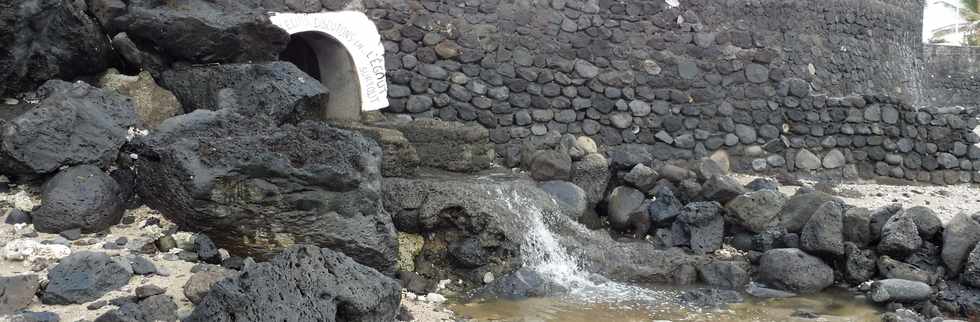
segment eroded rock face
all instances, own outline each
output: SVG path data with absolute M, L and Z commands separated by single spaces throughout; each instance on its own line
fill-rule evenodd
M 320 118 L 324 104 L 327 99 L 327 90 L 315 79 L 307 75 L 294 65 L 288 62 L 269 62 L 263 63 L 226 64 L 197 67 L 185 66 L 165 71 L 162 76 L 161 83 L 173 92 L 183 105 L 184 111 L 191 112 L 198 109 L 215 110 L 226 108 L 248 116 L 265 116 L 270 117 L 280 123 Z
M 256 321 L 283 320 L 290 321 L 372 321 L 383 322 L 394 321 L 399 308 L 400 296 L 400 287 L 397 281 L 355 261 L 340 253 L 311 246 L 295 246 L 287 249 L 268 262 L 245 267 L 240 277 L 235 277 L 217 282 L 185 321 Z
M 56 233 L 72 229 L 80 228 L 83 233 L 93 233 L 102 231 L 119 222 L 125 209 L 125 203 L 120 196 L 121 190 L 116 181 L 97 167 L 92 165 L 80 165 L 63 170 L 46 182 L 42 195 L 43 203 L 32 212 L 34 225 L 39 232 Z
M 137 189 L 146 203 L 185 229 L 193 231 L 206 231 L 218 246 L 236 254 L 267 258 L 293 244 L 319 245 L 344 253 L 357 261 L 386 273 L 393 273 L 396 259 L 395 233 L 389 217 L 381 208 L 380 179 L 380 149 L 376 143 L 357 134 L 312 121 L 278 127 L 273 122 L 261 117 L 246 117 L 227 110 L 216 112 L 200 110 L 165 121 L 156 132 L 131 144 L 130 150 L 140 156 L 135 165 L 138 174 Z
M 116 57 L 107 38 L 96 21 L 87 16 L 85 2 L 81 1 L 46 0 L 29 0 L 25 1 L 10 1 L 0 5 L 0 43 L 6 44 L 0 50 L 0 95 L 29 91 L 49 79 L 72 79 L 78 76 L 97 74 L 112 64 Z
M 220 63 L 275 60 L 285 48 L 289 39 L 288 33 L 269 22 L 263 9 L 252 6 L 247 2 L 227 1 L 203 1 L 199 0 L 183 1 L 176 5 L 168 1 L 152 0 L 129 1 L 124 12 L 118 12 L 108 15 L 109 28 L 117 32 L 126 32 L 131 38 L 151 43 L 160 48 L 169 55 L 181 60 L 197 63 Z
M 86 164 L 107 164 L 116 157 L 119 149 L 126 141 L 129 128 L 135 125 L 137 118 L 132 100 L 116 93 L 104 91 L 81 82 L 71 83 L 52 79 L 37 90 L 42 99 L 37 106 L 20 115 L 5 121 L 0 121 L 0 172 L 7 174 L 43 174 L 52 172 L 63 166 Z

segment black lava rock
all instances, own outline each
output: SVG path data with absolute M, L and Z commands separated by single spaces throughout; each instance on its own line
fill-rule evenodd
M 105 254 L 84 251 L 75 253 L 63 259 L 55 266 L 49 270 L 48 275 L 49 282 L 41 298 L 43 303 L 63 305 L 70 304 L 80 304 L 97 299 L 107 292 L 121 287 L 127 284 L 133 274 L 132 269 L 127 262 L 112 258 Z
M 400 297 L 400 287 L 398 282 L 368 267 L 357 263 L 346 256 L 328 249 L 307 246 L 288 248 L 269 262 L 252 265 L 245 269 L 242 276 L 220 281 L 211 290 L 185 321 L 254 321 L 277 320 L 297 321 L 304 320 L 335 321 L 393 321 L 398 312 Z
M 96 166 L 90 165 L 80 165 L 63 170 L 45 183 L 42 194 L 43 204 L 32 212 L 33 220 L 36 229 L 41 232 L 55 233 L 75 229 L 80 229 L 80 233 L 93 233 L 101 231 L 119 222 L 124 211 L 124 205 L 118 195 L 119 191 L 117 183 Z M 67 237 L 79 237 L 72 233 Z

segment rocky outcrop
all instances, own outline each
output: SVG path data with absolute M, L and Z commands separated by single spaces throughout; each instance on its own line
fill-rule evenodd
M 267 258 L 293 244 L 319 245 L 344 253 L 357 261 L 386 273 L 393 273 L 396 259 L 395 233 L 389 217 L 381 208 L 380 178 L 380 149 L 377 144 L 357 134 L 312 121 L 278 127 L 266 118 L 242 116 L 229 110 L 216 111 L 200 110 L 165 121 L 158 130 L 132 144 L 128 150 L 140 156 L 135 165 L 138 174 L 137 189 L 146 203 L 185 229 L 207 232 L 217 245 L 236 254 Z
M 137 118 L 131 99 L 115 93 L 104 91 L 81 82 L 73 83 L 53 80 L 46 83 L 37 91 L 41 99 L 37 106 L 11 119 L 0 121 L 0 172 L 10 175 L 15 174 L 29 175 L 50 173 L 63 166 L 86 164 L 106 165 L 117 157 L 118 150 L 126 142 L 129 128 L 136 124 Z
M 116 181 L 96 166 L 90 165 L 81 165 L 68 168 L 60 172 L 45 183 L 42 197 L 43 203 L 32 212 L 34 226 L 39 232 L 56 233 L 73 229 L 80 229 L 84 233 L 93 233 L 105 230 L 119 222 L 125 209 L 124 201 L 120 197 L 122 191 Z
M 328 321 L 371 321 L 382 322 L 393 321 L 398 312 L 400 297 L 400 288 L 398 282 L 337 252 L 310 246 L 295 246 L 287 249 L 268 262 L 246 266 L 241 276 L 220 281 L 211 290 L 185 321 L 256 321 L 277 320 L 300 321 L 305 320 Z
M 280 123 L 295 123 L 303 120 L 322 119 L 328 91 L 317 81 L 289 62 L 268 62 L 266 63 L 249 63 L 200 66 L 181 66 L 164 72 L 161 79 L 161 84 L 173 92 L 182 103 L 184 111 L 189 112 L 199 109 L 211 110 L 228 109 L 247 116 L 263 116 L 270 117 Z
M 99 73 L 111 65 L 116 58 L 107 38 L 97 22 L 88 16 L 85 2 L 81 1 L 47 0 L 8 1 L 0 5 L 0 43 L 6 44 L 0 50 L 0 95 L 5 95 L 33 90 L 37 86 L 51 79 L 73 79 L 79 76 L 92 75 Z
M 132 268 L 127 262 L 120 259 L 110 257 L 104 253 L 84 252 L 76 253 L 64 258 L 48 272 L 48 283 L 44 290 L 41 300 L 46 304 L 80 304 L 97 299 L 107 292 L 122 287 L 128 283 L 133 274 Z
M 218 2 L 197 0 L 183 1 L 179 5 L 165 1 L 151 0 L 127 1 L 125 9 L 105 12 L 100 19 L 112 33 L 125 32 L 132 39 L 150 43 L 159 48 L 168 55 L 177 59 L 195 63 L 222 63 L 275 60 L 286 47 L 289 39 L 288 33 L 274 25 L 268 19 L 264 10 L 247 2 L 227 1 Z

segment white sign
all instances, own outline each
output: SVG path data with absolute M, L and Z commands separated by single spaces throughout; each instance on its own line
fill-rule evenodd
M 373 111 L 388 107 L 386 73 L 384 57 L 385 52 L 380 35 L 374 23 L 364 13 L 353 11 L 341 11 L 337 12 L 305 13 L 273 13 L 270 17 L 271 22 L 291 34 L 303 32 L 321 32 L 337 40 L 346 48 L 354 62 L 360 86 L 362 111 Z

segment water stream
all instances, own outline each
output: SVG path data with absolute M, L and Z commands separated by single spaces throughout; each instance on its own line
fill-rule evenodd
M 672 287 L 637 285 L 615 282 L 584 270 L 580 262 L 567 251 L 553 231 L 559 221 L 569 221 L 560 212 L 548 211 L 515 189 L 497 189 L 489 191 L 490 197 L 500 201 L 513 216 L 515 224 L 523 226 L 526 232 L 521 246 L 523 266 L 569 291 L 548 297 L 517 300 L 496 299 L 481 302 L 456 304 L 451 307 L 460 316 L 481 321 L 556 321 L 571 322 L 687 321 L 878 321 L 879 310 L 840 291 L 786 299 L 761 300 L 745 296 L 746 301 L 720 309 L 689 307 L 679 304 L 679 298 L 684 289 Z M 819 316 L 817 320 L 793 316 L 801 311 L 814 313 Z M 572 225 L 582 233 L 587 233 L 587 229 L 577 224 Z M 544 205 L 553 210 L 554 205 Z

